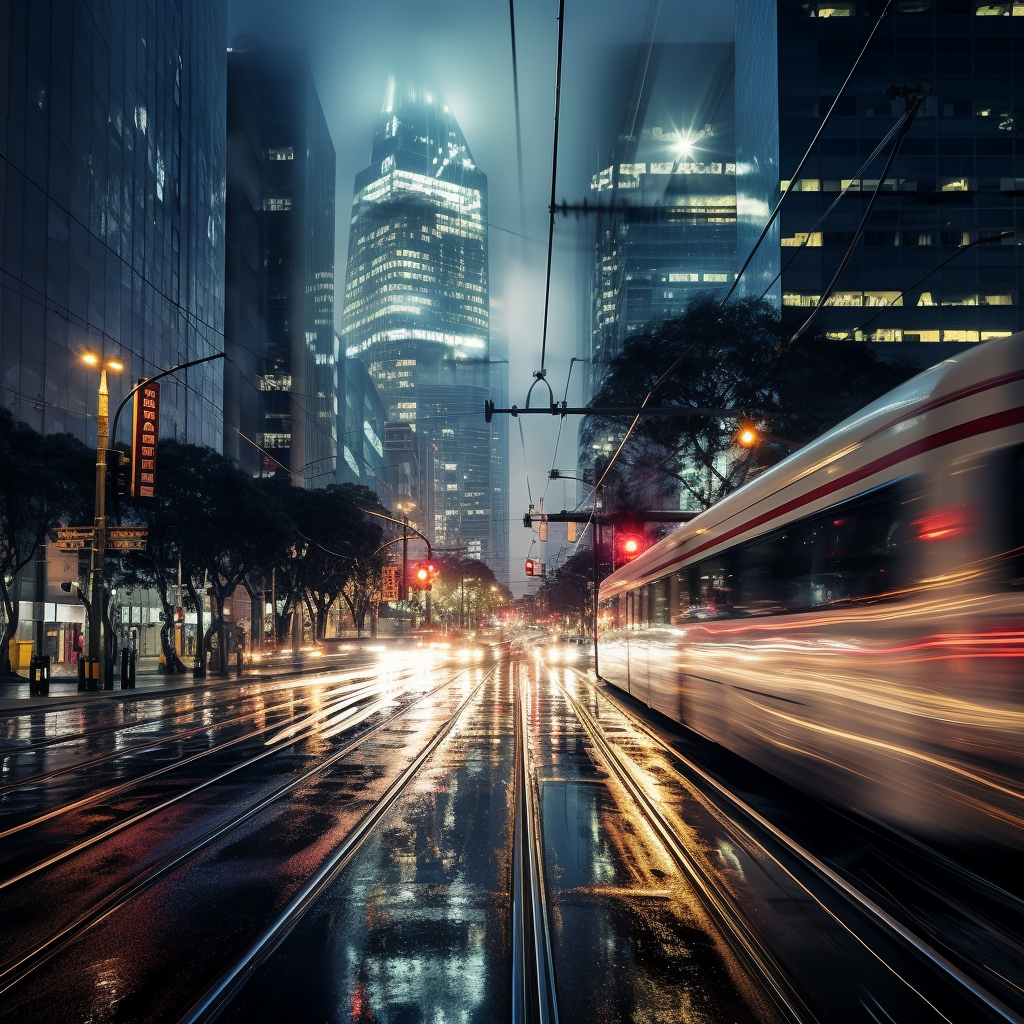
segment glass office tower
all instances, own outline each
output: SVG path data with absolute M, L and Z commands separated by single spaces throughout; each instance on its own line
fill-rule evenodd
M 887 177 L 864 236 L 818 323 L 831 333 L 868 341 L 927 365 L 969 345 L 1021 330 L 1021 278 L 1024 235 L 1024 124 L 1017 109 L 1020 87 L 1015 76 L 1024 48 L 1024 12 L 1019 4 L 976 3 L 971 0 L 919 0 L 895 5 L 781 214 L 782 303 L 797 312 L 808 313 L 817 305 L 841 261 L 885 164 L 885 153 L 860 174 L 861 165 L 906 108 L 906 95 L 922 87 L 929 93 Z M 777 20 L 780 167 L 783 178 L 792 173 L 884 6 L 883 0 L 825 3 L 779 0 Z M 754 28 L 752 47 L 771 45 L 771 36 Z M 825 211 L 851 181 L 852 189 L 823 222 Z M 737 6 L 737 33 L 752 32 Z M 996 239 L 1003 231 L 1017 234 L 966 248 L 980 239 Z
M 233 362 L 226 372 L 224 449 L 253 473 L 273 472 L 284 466 L 306 485 L 323 486 L 337 479 L 338 355 L 334 331 L 335 152 L 305 55 L 262 53 L 246 40 L 239 40 L 228 54 L 227 312 L 225 346 Z
M 405 423 L 428 440 L 434 451 L 433 513 L 427 529 L 437 546 L 459 548 L 466 556 L 490 559 L 492 552 L 491 432 L 481 410 L 489 392 L 489 316 L 486 177 L 476 166 L 460 127 L 439 94 L 410 85 L 399 89 L 391 79 L 373 144 L 370 165 L 356 177 L 341 331 L 348 356 L 362 359 L 382 396 L 391 422 Z M 429 501 L 427 495 L 411 496 L 421 511 Z
M 619 354 L 626 339 L 652 322 L 678 316 L 694 293 L 727 289 L 736 268 L 736 175 L 733 100 L 733 47 L 725 43 L 655 45 L 637 75 L 642 83 L 603 168 L 591 180 L 591 199 L 597 205 L 597 241 L 591 295 L 592 360 L 595 387 L 599 385 L 602 365 Z
M 223 0 L 179 0 L 69 5 L 51 0 L 14 0 L 0 7 L 0 160 L 0 402 L 40 432 L 69 431 L 94 442 L 97 374 L 80 360 L 87 350 L 122 360 L 126 369 L 109 380 L 115 402 L 133 380 L 178 363 L 223 351 L 225 146 L 225 8 Z M 222 364 L 218 360 L 161 382 L 161 435 L 221 448 Z M 122 417 L 120 440 L 128 440 L 131 419 Z

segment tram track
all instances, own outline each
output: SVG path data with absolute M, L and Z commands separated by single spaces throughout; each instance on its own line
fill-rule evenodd
M 516 718 L 515 813 L 513 848 L 513 905 L 512 1024 L 558 1024 L 557 1002 L 541 841 L 540 817 L 534 773 L 531 763 L 525 691 L 528 684 L 524 672 L 518 684 L 515 701 Z
M 165 717 L 158 714 L 136 720 L 100 726 L 64 735 L 49 737 L 26 745 L 0 748 L 0 761 L 28 756 L 65 745 L 79 744 L 113 734 L 151 728 L 162 721 L 170 724 L 178 720 L 212 712 L 224 707 L 278 691 L 306 685 L 341 682 L 373 674 L 373 667 L 345 673 L 325 672 L 316 675 L 300 675 L 284 680 L 268 680 L 269 685 L 249 693 L 241 692 L 258 681 L 231 681 L 216 688 L 234 690 L 231 695 L 178 710 Z M 149 743 L 126 748 L 14 781 L 0 784 L 0 796 L 13 789 L 29 784 L 47 781 L 63 773 L 125 753 L 151 748 Z M 155 693 L 143 699 L 150 701 L 179 697 L 200 696 L 199 689 Z M 18 716 L 30 713 L 59 715 L 65 712 L 64 707 L 51 709 L 35 708 L 17 712 Z M 160 742 L 167 742 L 203 731 L 211 726 L 204 725 L 196 729 L 163 737 Z M 270 709 L 256 709 L 234 720 L 240 720 Z M 210 687 L 202 687 L 202 695 L 209 694 Z M 273 707 L 287 706 L 287 701 Z
M 397 803 L 429 758 L 460 724 L 468 708 L 473 704 L 484 685 L 496 671 L 497 666 L 491 666 L 397 778 L 393 780 L 368 813 L 359 820 L 342 842 L 306 881 L 277 916 L 245 950 L 209 984 L 200 997 L 194 1001 L 180 1018 L 180 1024 L 198 1024 L 216 1019 L 253 974 L 282 943 L 323 892 L 354 858 L 377 825 Z
M 692 856 L 656 803 L 633 775 L 587 710 L 552 673 L 561 694 L 609 771 L 625 790 L 683 874 L 687 877 L 736 953 L 749 969 L 761 982 L 784 1017 L 795 1024 L 816 1019 L 814 1015 L 793 986 L 771 952 L 750 927 L 719 887 L 714 877 L 696 857 Z
M 465 670 L 461 669 L 445 677 L 440 684 L 420 694 L 347 744 L 207 831 L 148 867 L 145 871 L 108 894 L 77 917 L 0 968 L 0 995 L 4 995 L 28 979 L 62 952 L 83 939 L 86 934 L 164 879 L 185 867 L 200 854 L 218 842 L 226 839 L 241 826 L 288 796 L 329 768 L 343 761 L 369 741 L 407 716 L 416 707 L 454 685 Z M 365 706 L 343 724 L 347 728 L 355 727 L 385 707 L 389 701 L 382 699 Z M 441 727 L 439 734 L 447 735 L 457 714 Z M 417 765 L 423 761 L 422 751 L 413 763 Z M 376 810 L 371 810 L 369 817 L 376 821 Z M 289 740 L 289 745 L 309 734 Z M 401 778 L 411 777 L 407 769 Z M 437 735 L 429 742 L 436 746 Z M 365 822 L 358 826 L 365 832 Z
M 1021 1024 L 1024 1019 L 984 985 L 951 960 L 906 923 L 898 920 L 860 887 L 811 852 L 730 789 L 666 741 L 634 711 L 599 685 L 576 675 L 592 694 L 622 716 L 662 752 L 681 784 L 695 792 L 711 812 L 725 820 L 753 846 L 762 851 L 832 919 L 936 1012 L 941 1019 L 952 1019 L 919 989 L 919 980 L 901 975 L 901 970 L 876 953 L 859 920 L 884 933 L 930 973 L 953 988 L 968 1007 L 974 1005 L 972 1020 L 984 1018 Z M 638 795 L 647 815 L 662 819 L 658 830 L 680 847 L 674 829 L 637 781 L 627 759 L 618 752 L 588 710 L 554 675 L 555 680 L 612 770 Z M 722 894 L 720 902 L 728 904 L 729 897 L 708 872 L 703 872 Z
M 0 840 L 94 803 L 103 801 L 187 766 L 268 733 L 282 730 L 284 723 L 274 722 L 267 725 L 214 745 L 108 788 L 95 791 L 86 796 L 52 809 L 43 814 L 0 830 Z M 163 740 L 151 746 L 114 752 L 62 769 L 62 773 L 76 768 L 84 770 L 107 761 L 154 751 L 192 736 L 212 731 L 290 706 L 295 701 L 288 701 L 234 718 L 196 728 Z M 336 696 L 328 708 L 304 715 L 290 725 L 313 725 L 318 719 L 337 712 L 349 702 L 355 701 L 374 692 L 378 687 L 368 684 L 370 678 L 352 683 L 351 690 L 335 690 L 323 695 L 329 699 Z M 393 682 L 399 683 L 411 677 L 411 672 L 394 678 Z M 31 784 L 27 780 L 10 788 L 19 788 Z

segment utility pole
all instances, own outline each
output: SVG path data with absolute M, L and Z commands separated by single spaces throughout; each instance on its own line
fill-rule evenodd
M 402 521 L 403 530 L 402 543 L 402 572 L 400 588 L 400 593 L 403 603 L 408 604 L 408 516 L 404 515 Z M 399 629 L 400 635 L 404 630 L 404 620 L 401 616 L 399 619 Z

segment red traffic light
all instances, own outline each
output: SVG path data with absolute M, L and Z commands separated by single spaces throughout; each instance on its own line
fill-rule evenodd
M 426 581 L 429 577 L 429 573 L 426 567 L 420 567 L 416 573 L 416 578 L 420 581 Z
M 638 534 L 624 534 L 618 545 L 620 562 L 627 562 L 634 559 L 645 550 L 648 545 L 645 536 Z
M 525 562 L 525 574 L 531 577 L 535 575 L 535 562 L 531 559 L 527 559 Z

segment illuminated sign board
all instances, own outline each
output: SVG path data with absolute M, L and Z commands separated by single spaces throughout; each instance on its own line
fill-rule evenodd
M 155 474 L 156 450 L 159 434 L 160 384 L 151 382 L 140 386 L 135 394 L 134 401 L 131 491 L 133 497 L 152 498 L 155 492 Z

